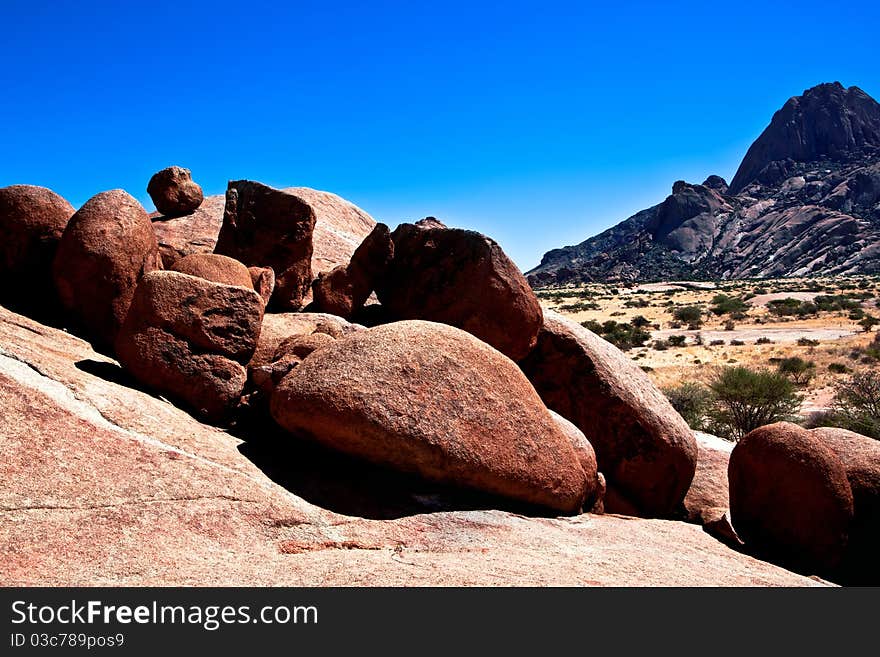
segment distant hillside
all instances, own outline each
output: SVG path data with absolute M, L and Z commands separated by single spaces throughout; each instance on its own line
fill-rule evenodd
M 546 252 L 539 266 L 527 273 L 532 286 L 584 281 L 738 278 L 880 273 L 880 104 L 856 87 L 845 88 L 837 82 L 819 85 L 788 101 L 749 149 L 730 185 L 716 175 L 697 185 L 679 181 L 673 185 L 672 194 L 661 203 L 640 212 L 583 243 Z

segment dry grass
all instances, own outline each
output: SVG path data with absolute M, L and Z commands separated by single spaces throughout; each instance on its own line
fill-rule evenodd
M 743 365 L 753 368 L 775 368 L 779 359 L 796 356 L 815 363 L 815 376 L 803 389 L 805 396 L 802 412 L 807 413 L 827 406 L 833 394 L 833 383 L 846 375 L 829 371 L 829 364 L 840 363 L 852 370 L 877 366 L 876 362 L 865 363 L 856 350 L 865 348 L 873 339 L 846 311 L 830 311 L 803 318 L 780 317 L 771 313 L 764 304 L 770 299 L 790 297 L 808 301 L 818 294 L 827 295 L 871 293 L 874 297 L 859 301 L 864 312 L 877 315 L 877 297 L 880 293 L 880 280 L 860 277 L 855 279 L 785 279 L 754 281 L 725 281 L 709 284 L 711 288 L 665 284 L 651 284 L 627 288 L 602 284 L 539 291 L 542 304 L 580 322 L 592 320 L 602 323 L 608 320 L 625 323 L 640 315 L 648 320 L 652 339 L 645 347 L 631 349 L 626 354 L 647 370 L 657 386 L 664 387 L 692 380 L 707 382 L 719 366 Z M 749 308 L 744 319 L 736 320 L 734 330 L 724 330 L 728 315 L 717 316 L 708 312 L 713 297 L 720 293 L 746 299 Z M 703 326 L 697 331 L 684 326 L 675 329 L 671 307 L 699 305 L 706 309 Z M 657 350 L 653 345 L 657 339 L 666 340 L 671 335 L 688 335 L 685 346 Z M 577 302 L 596 304 L 596 309 L 576 309 L 569 307 Z M 797 343 L 802 337 L 814 341 L 816 345 Z M 755 344 L 760 337 L 772 340 L 770 344 Z M 724 345 L 710 345 L 712 340 L 724 340 Z M 698 332 L 704 344 L 694 344 Z M 731 340 L 742 341 L 743 345 L 730 345 Z

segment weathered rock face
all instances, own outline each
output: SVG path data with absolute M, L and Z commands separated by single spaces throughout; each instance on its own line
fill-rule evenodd
M 698 449 L 697 462 L 695 474 L 684 500 L 687 521 L 701 524 L 717 520 L 729 507 L 729 493 L 728 470 L 730 455 L 733 448 L 733 443 L 709 434 L 694 432 L 695 439 Z
M 274 359 L 276 353 L 283 342 L 293 336 L 301 336 L 322 333 L 337 338 L 344 336 L 359 330 L 363 330 L 363 326 L 350 323 L 336 316 L 322 313 L 268 313 L 264 316 L 257 346 L 249 365 L 255 367 L 271 363 Z
M 28 185 L 14 185 L 0 188 L 0 275 L 5 281 L 0 298 L 5 303 L 12 303 L 29 311 L 43 305 L 56 296 L 52 278 L 52 266 L 56 251 L 64 229 L 75 210 L 65 199 L 46 188 Z
M 250 181 L 231 181 L 228 185 L 223 223 L 215 249 L 216 253 L 233 257 L 248 266 L 271 267 L 275 273 L 276 283 L 271 302 L 278 310 L 294 310 L 300 307 L 312 281 L 311 260 L 313 250 L 312 239 L 316 218 L 311 206 L 295 194 Z
M 148 184 L 147 190 L 158 212 L 168 217 L 176 217 L 192 213 L 199 207 L 204 199 L 201 187 L 192 180 L 190 170 L 175 165 L 164 169 L 153 175 Z
M 227 285 L 234 285 L 254 289 L 251 272 L 240 262 L 232 258 L 215 254 L 192 254 L 176 261 L 169 270 L 203 278 L 210 281 Z
M 337 450 L 432 480 L 470 488 L 569 513 L 577 512 L 593 493 L 595 471 L 589 481 L 567 437 L 561 432 L 536 393 L 515 365 L 489 346 L 453 327 L 424 321 L 406 321 L 357 332 L 311 354 L 280 383 L 271 398 L 271 416 L 286 430 L 315 440 Z
M 151 216 L 164 266 L 168 268 L 178 259 L 194 253 L 213 253 L 223 220 L 225 201 L 225 195 L 214 195 L 206 198 L 196 210 L 189 214 L 171 218 L 155 213 Z
M 635 509 L 642 515 L 663 516 L 672 514 L 682 502 L 694 476 L 697 459 L 697 448 L 691 430 L 651 382 L 647 375 L 617 349 L 581 326 L 551 311 L 546 311 L 535 349 L 521 362 L 521 368 L 549 407 L 570 420 L 588 436 L 596 452 L 599 468 L 608 480 L 609 494 L 606 498 L 606 511 L 627 513 Z M 633 506 L 623 509 L 615 506 L 611 488 Z
M 251 277 L 251 282 L 253 287 L 261 297 L 267 305 L 275 288 L 275 278 L 274 271 L 268 267 L 249 267 L 248 271 Z
M 166 271 L 147 274 L 138 286 L 127 316 L 116 341 L 116 351 L 119 361 L 138 381 L 178 399 L 207 419 L 221 422 L 239 402 L 247 379 L 245 366 L 253 354 L 259 337 L 263 310 L 263 301 L 252 289 L 220 284 L 182 273 Z
M 357 248 L 369 234 L 376 224 L 372 217 L 359 207 L 335 194 L 304 187 L 293 187 L 282 190 L 296 195 L 311 206 L 316 216 L 316 222 L 313 235 L 312 271 L 314 275 L 327 272 L 338 266 L 347 264 Z
M 448 324 L 462 329 L 486 342 L 514 360 L 524 357 L 534 344 L 543 319 L 540 304 L 520 271 L 493 240 L 473 231 L 449 229 L 435 220 L 401 225 L 393 232 L 394 257 L 376 289 L 378 299 L 393 319 L 421 319 Z
M 880 105 L 856 87 L 845 89 L 837 83 L 819 86 L 789 100 L 750 149 L 729 188 L 719 176 L 711 176 L 700 186 L 677 181 L 671 196 L 660 203 L 575 246 L 549 251 L 528 275 L 533 285 L 586 281 L 685 280 L 849 274 L 872 274 L 880 271 Z
M 843 564 L 848 578 L 855 579 L 861 584 L 880 584 L 880 562 L 877 557 L 880 552 L 880 441 L 844 429 L 823 427 L 810 431 L 842 461 L 852 493 L 854 505 L 854 519 L 850 528 L 849 545 Z
M 838 82 L 819 85 L 806 91 L 803 95 L 790 98 L 780 110 L 775 113 L 770 124 L 751 146 L 731 183 L 731 191 L 736 194 L 756 178 L 770 163 L 788 160 L 807 162 L 829 157 L 841 158 L 869 147 L 880 148 L 880 105 L 858 87 L 845 88 Z
M 594 481 L 589 487 L 593 492 L 585 501 L 583 510 L 595 513 L 604 512 L 604 497 L 606 486 L 603 475 L 598 472 L 595 451 L 586 436 L 572 423 L 554 411 L 548 409 L 551 416 L 559 429 L 568 439 L 583 469 L 589 480 Z
M 77 338 L 0 308 L 0 529 L 0 582 L 10 586 L 347 585 L 680 585 L 815 585 L 819 583 L 729 549 L 691 524 L 588 515 L 563 519 L 529 518 L 500 511 L 468 511 L 399 492 L 394 498 L 409 505 L 393 519 L 365 519 L 362 512 L 342 512 L 344 499 L 389 502 L 377 492 L 387 477 L 361 478 L 341 460 L 317 462 L 314 456 L 300 458 L 302 467 L 285 487 L 239 438 L 202 423 L 162 399 L 117 383 L 119 367 Z M 322 497 L 301 483 L 311 474 Z
M 350 263 L 346 266 L 339 266 L 324 274 L 320 274 L 312 284 L 313 298 L 316 310 L 340 316 L 349 320 L 363 307 L 369 296 L 386 272 L 394 254 L 394 247 L 388 227 L 380 222 L 353 254 Z
M 782 422 L 756 429 L 739 441 L 731 453 L 729 471 L 731 515 L 734 527 L 750 551 L 808 572 L 830 572 L 839 566 L 846 550 L 850 525 L 853 518 L 853 497 L 843 464 L 819 437 L 796 425 Z
M 157 241 L 147 214 L 137 201 L 123 190 L 112 190 L 96 195 L 74 214 L 64 231 L 57 250 L 53 268 L 55 285 L 62 304 L 95 343 L 105 347 L 111 347 L 128 310 L 137 283 L 144 274 L 162 267 L 158 251 Z

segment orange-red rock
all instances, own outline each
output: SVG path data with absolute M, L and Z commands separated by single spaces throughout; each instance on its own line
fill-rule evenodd
M 877 585 L 880 581 L 880 499 L 880 441 L 840 428 L 823 427 L 810 431 L 842 461 L 852 492 L 854 505 L 854 517 L 850 532 L 849 546 L 843 563 L 847 578 L 862 584 Z
M 257 182 L 242 180 L 228 182 L 223 222 L 215 249 L 216 253 L 237 259 L 247 266 L 271 267 L 276 275 L 275 286 L 270 303 L 278 310 L 294 310 L 299 309 L 312 281 L 311 259 L 313 251 L 313 232 L 316 220 L 315 212 L 309 204 L 293 193 L 275 189 Z
M 29 185 L 13 185 L 0 189 L 0 276 L 5 282 L 0 293 L 0 301 L 13 304 L 30 312 L 52 310 L 44 307 L 54 305 L 55 291 L 52 279 L 52 266 L 56 251 L 64 230 L 75 209 L 63 198 L 47 188 Z
M 394 256 L 376 290 L 379 301 L 394 320 L 421 319 L 448 324 L 464 330 L 491 345 L 513 360 L 523 358 L 534 345 L 542 322 L 542 312 L 539 302 L 520 271 L 496 242 L 478 232 L 447 228 L 437 221 L 430 218 L 414 224 L 402 224 L 393 232 Z
M 578 512 L 594 491 L 595 475 L 589 481 L 568 438 L 562 433 L 528 381 L 509 359 L 467 333 L 446 325 L 421 321 L 404 321 L 354 333 L 311 354 L 282 380 L 271 396 L 271 415 L 283 428 L 296 435 L 308 437 L 340 451 L 436 481 L 471 488 L 568 513 Z
M 224 420 L 239 402 L 247 379 L 246 365 L 253 354 L 258 340 L 263 312 L 263 302 L 255 291 L 237 286 L 224 285 L 178 272 L 164 271 L 147 274 L 138 286 L 125 322 L 116 341 L 116 354 L 121 364 L 139 381 L 184 403 L 205 418 L 214 421 Z
M 153 175 L 148 183 L 147 190 L 158 212 L 165 216 L 172 217 L 180 216 L 192 213 L 200 206 L 204 198 L 201 187 L 191 179 L 191 170 L 177 166 L 173 166 L 164 169 Z
M 546 311 L 535 349 L 521 362 L 521 367 L 548 407 L 570 420 L 588 436 L 596 452 L 599 469 L 607 479 L 606 511 L 628 513 L 637 510 L 641 515 L 664 516 L 673 514 L 682 502 L 694 476 L 697 457 L 697 448 L 691 430 L 642 370 L 616 348 L 576 323 L 550 311 Z M 613 500 L 623 497 L 628 504 L 616 507 Z
M 93 197 L 74 214 L 65 228 L 56 253 L 53 271 L 56 288 L 62 304 L 71 313 L 76 324 L 82 327 L 90 338 L 103 347 L 112 347 L 117 333 L 125 317 L 136 286 L 144 274 L 162 267 L 156 238 L 146 211 L 135 199 L 120 189 L 100 193 Z
M 169 270 L 203 278 L 207 280 L 228 285 L 234 285 L 254 289 L 251 272 L 240 262 L 232 258 L 216 254 L 193 254 L 175 261 Z
M 833 571 L 840 563 L 846 550 L 853 513 L 853 496 L 842 462 L 821 438 L 794 424 L 781 422 L 755 429 L 740 440 L 731 453 L 729 467 L 730 501 L 733 526 L 749 550 L 764 557 L 813 574 Z

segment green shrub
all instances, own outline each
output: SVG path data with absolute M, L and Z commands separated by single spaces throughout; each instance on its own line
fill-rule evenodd
M 668 344 L 672 347 L 680 347 L 685 345 L 686 340 L 687 336 L 683 335 L 671 335 L 668 339 Z
M 650 306 L 649 302 L 645 299 L 641 298 L 634 298 L 628 300 L 624 303 L 624 307 L 631 308 L 644 308 Z
M 805 385 L 815 375 L 815 363 L 811 361 L 807 361 L 799 357 L 789 357 L 781 360 L 778 365 L 778 371 L 789 378 L 797 385 Z
M 612 320 L 607 321 L 601 324 L 593 320 L 582 322 L 582 326 L 595 333 L 622 350 L 628 350 L 634 347 L 641 347 L 651 338 L 649 333 L 628 323 L 619 323 Z
M 849 367 L 845 363 L 833 362 L 828 365 L 828 370 L 835 374 L 845 374 L 851 371 Z
M 701 430 L 705 429 L 705 418 L 712 400 L 711 393 L 705 386 L 692 382 L 687 382 L 677 386 L 669 387 L 662 390 L 673 407 L 682 417 L 692 429 Z
M 814 302 L 802 301 L 788 297 L 790 298 L 779 299 L 768 302 L 767 306 L 769 313 L 779 316 L 795 316 L 802 317 L 816 314 L 819 309 Z
M 680 306 L 674 307 L 672 312 L 673 317 L 676 321 L 690 325 L 701 325 L 703 311 L 701 307 L 696 305 L 692 305 L 690 306 Z
M 755 344 L 758 345 L 768 344 L 772 344 L 773 342 L 771 339 L 765 336 L 762 336 L 757 339 Z
M 854 374 L 845 381 L 836 385 L 835 395 L 830 411 L 821 417 L 820 423 L 825 426 L 834 426 L 850 430 L 880 440 L 880 372 L 872 369 Z
M 723 368 L 709 386 L 714 400 L 708 414 L 710 431 L 731 440 L 737 440 L 755 428 L 778 421 L 789 419 L 797 412 L 801 402 L 793 383 L 786 377 L 776 372 L 761 370 L 756 371 L 742 366 Z
M 733 313 L 743 313 L 747 311 L 749 307 L 740 297 L 732 297 L 725 294 L 717 294 L 711 301 L 709 311 L 718 316 Z
M 650 321 L 643 316 L 639 315 L 634 317 L 629 321 L 631 325 L 637 328 L 644 328 L 650 326 Z
M 810 339 L 806 337 L 800 337 L 797 341 L 797 346 L 803 346 L 814 347 L 819 345 L 819 341 L 817 340 Z

